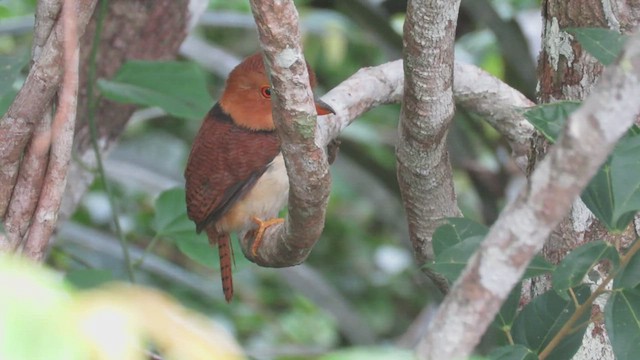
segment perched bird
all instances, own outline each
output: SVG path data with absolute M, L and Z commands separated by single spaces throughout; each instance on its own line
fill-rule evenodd
M 288 199 L 289 182 L 280 148 L 280 142 L 272 119 L 271 90 L 261 55 L 257 53 L 247 58 L 230 73 L 221 97 L 204 119 L 200 129 L 194 140 L 185 171 L 187 212 L 190 219 L 195 222 L 197 232 L 205 231 L 211 244 L 218 244 L 223 292 L 228 303 L 233 295 L 231 263 L 232 262 L 229 232 L 246 232 L 248 236 L 255 236 L 251 249 L 254 256 L 259 246 L 265 229 L 284 220 L 276 217 Z M 317 101 L 316 109 L 319 116 L 335 112 L 327 105 Z M 308 66 L 311 87 L 315 86 L 315 76 Z

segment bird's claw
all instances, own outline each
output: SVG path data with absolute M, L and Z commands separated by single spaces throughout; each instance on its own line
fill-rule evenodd
M 258 229 L 256 231 L 255 235 L 254 240 L 251 246 L 251 253 L 254 258 L 257 256 L 257 252 L 260 246 L 265 230 L 271 226 L 277 224 L 285 222 L 283 218 L 274 218 L 267 220 L 262 220 L 256 217 L 252 217 L 252 221 L 258 225 Z

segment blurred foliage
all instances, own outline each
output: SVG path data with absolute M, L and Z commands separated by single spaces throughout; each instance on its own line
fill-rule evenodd
M 195 236 L 195 227 L 186 219 L 181 194 L 182 174 L 193 138 L 201 122 L 189 109 L 189 100 L 207 102 L 192 85 L 208 91 L 216 100 L 225 80 L 181 62 L 189 74 L 206 74 L 190 83 L 170 88 L 168 77 L 140 83 L 141 71 L 127 72 L 139 79 L 127 79 L 126 67 L 115 79 L 101 79 L 102 87 L 119 84 L 105 95 L 118 100 L 124 84 L 138 96 L 136 103 L 151 106 L 166 105 L 165 96 L 174 97 L 172 113 L 132 121 L 106 163 L 117 199 L 119 219 L 132 249 L 140 250 L 134 258 L 138 282 L 168 292 L 184 305 L 218 321 L 230 330 L 251 357 L 262 359 L 351 359 L 383 357 L 411 358 L 410 354 L 392 348 L 369 348 L 345 334 L 345 321 L 333 305 L 302 291 L 311 284 L 288 282 L 279 270 L 259 268 L 242 257 L 236 242 L 235 301 L 226 305 L 220 291 L 216 250 L 209 247 L 203 237 Z M 386 105 L 366 113 L 340 136 L 343 143 L 336 163 L 332 166 L 333 184 L 325 232 L 306 263 L 343 301 L 366 326 L 361 330 L 372 334 L 376 342 L 391 344 L 403 337 L 424 306 L 441 298 L 414 263 L 396 181 L 394 149 L 400 106 Z M 317 92 L 322 94 L 363 67 L 376 65 L 401 57 L 401 37 L 405 0 L 367 1 L 307 0 L 296 2 L 301 16 L 305 56 L 316 72 L 319 84 Z M 489 226 L 505 200 L 507 186 L 518 176 L 509 160 L 506 143 L 481 119 L 460 111 L 448 136 L 458 198 L 465 216 Z M 114 241 L 111 213 L 102 182 L 94 182 L 70 222 L 86 232 L 81 236 L 62 230 L 48 262 L 78 288 L 91 288 L 112 279 L 125 280 L 125 271 L 118 251 L 108 252 L 104 242 Z M 498 77 L 511 81 L 501 44 L 492 29 L 462 13 L 456 55 L 459 59 L 477 64 Z M 0 114 L 5 110 L 24 78 L 30 44 L 30 33 L 0 34 L 0 79 L 10 79 L 0 83 Z M 214 24 L 193 30 L 211 43 L 240 58 L 259 50 L 255 29 L 244 26 L 218 26 Z M 487 2 L 506 23 L 540 6 L 536 0 L 495 0 Z M 0 0 L 0 21 L 34 13 L 36 0 Z M 232 14 L 252 19 L 248 1 L 209 0 L 208 12 Z M 159 88 L 174 91 L 158 95 Z M 89 236 L 88 229 L 100 231 Z M 502 184 L 497 190 L 491 184 Z M 168 261 L 157 263 L 158 257 Z
M 0 304 L 0 358 L 8 360 L 36 360 L 40 359 L 55 360 L 92 359 L 99 360 L 140 360 L 148 358 L 144 344 L 152 343 L 165 359 L 213 359 L 228 360 L 245 358 L 240 348 L 224 329 L 202 316 L 187 310 L 161 292 L 129 285 L 115 284 L 87 291 L 79 292 L 60 280 L 52 271 L 20 259 L 0 256 L 0 285 L 4 289 Z

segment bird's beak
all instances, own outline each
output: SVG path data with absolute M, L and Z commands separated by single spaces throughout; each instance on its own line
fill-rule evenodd
M 316 98 L 315 103 L 317 114 L 319 116 L 331 114 L 336 114 L 334 110 L 329 105 L 322 101 Z

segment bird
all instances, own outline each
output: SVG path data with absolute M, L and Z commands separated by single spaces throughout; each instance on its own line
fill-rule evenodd
M 230 243 L 230 232 L 255 236 L 251 246 L 251 253 L 255 257 L 265 230 L 270 226 L 285 221 L 277 216 L 287 202 L 289 187 L 289 182 L 280 148 L 281 144 L 273 122 L 271 100 L 272 91 L 262 57 L 259 52 L 246 58 L 230 72 L 219 100 L 206 115 L 194 139 L 184 172 L 187 215 L 195 223 L 197 234 L 205 230 L 211 246 L 218 245 L 222 286 L 226 302 L 230 302 L 233 296 L 232 263 L 233 255 Z M 334 109 L 317 99 L 315 105 L 318 116 L 335 114 Z M 307 63 L 311 88 L 316 87 L 315 75 Z

